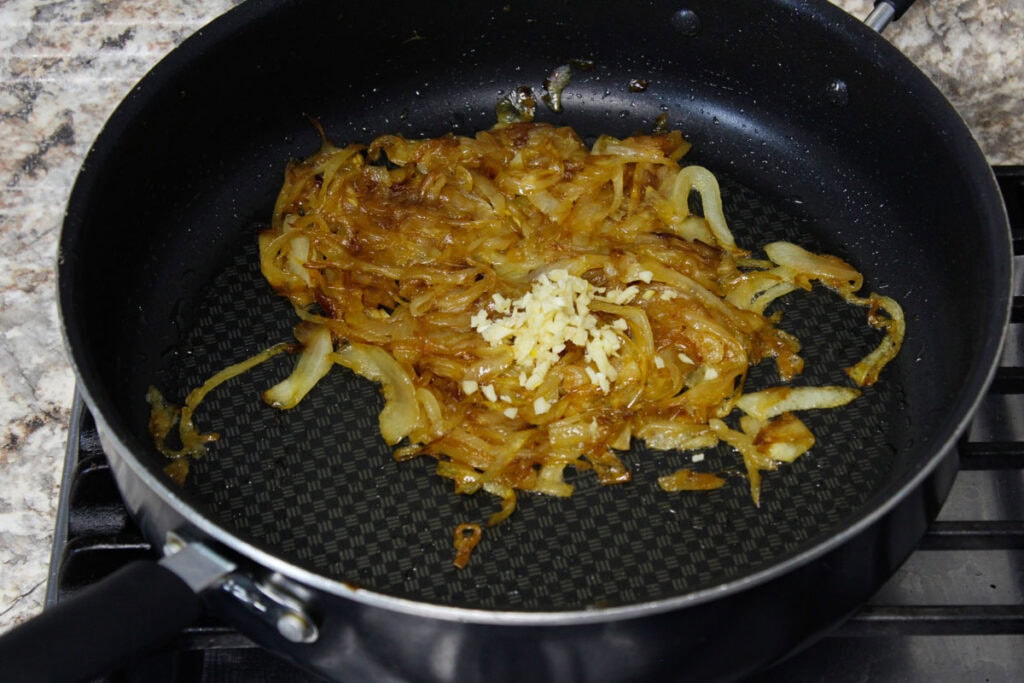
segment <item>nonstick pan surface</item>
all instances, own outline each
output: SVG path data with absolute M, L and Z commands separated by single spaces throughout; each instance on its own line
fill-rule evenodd
M 636 446 L 625 458 L 635 477 L 630 485 L 600 487 L 589 472 L 574 477 L 577 493 L 566 501 L 524 494 L 512 519 L 488 531 L 466 571 L 451 567 L 451 528 L 460 521 L 482 521 L 495 507 L 491 496 L 457 497 L 427 459 L 395 464 L 377 432 L 378 389 L 338 368 L 297 408 L 285 414 L 265 407 L 257 396 L 290 368 L 287 361 L 266 365 L 213 394 L 196 418 L 222 435 L 180 491 L 170 483 L 158 485 L 160 502 L 218 535 L 217 541 L 323 578 L 323 583 L 442 605 L 504 611 L 570 612 L 713 597 L 808 561 L 862 532 L 952 455 L 952 446 L 990 377 L 1007 319 L 1009 247 L 1004 215 L 988 168 L 962 123 L 929 83 L 884 42 L 825 3 L 632 2 L 472 4 L 402 3 L 386 10 L 368 3 L 248 3 L 182 46 L 129 97 L 102 134 L 75 189 L 62 242 L 61 303 L 68 341 L 86 396 L 133 468 L 159 479 L 163 462 L 146 435 L 145 387 L 153 383 L 175 399 L 213 372 L 290 335 L 293 313 L 264 284 L 257 270 L 255 235 L 266 221 L 287 160 L 311 154 L 320 143 L 310 117 L 339 145 L 394 131 L 409 136 L 471 133 L 493 125 L 496 100 L 521 84 L 536 88 L 560 63 L 588 59 L 566 88 L 563 114 L 538 109 L 539 119 L 574 127 L 584 136 L 648 131 L 662 114 L 695 145 L 688 161 L 705 164 L 723 179 L 726 215 L 743 247 L 782 238 L 840 256 L 866 274 L 867 286 L 899 300 L 909 316 L 905 348 L 875 386 L 849 408 L 808 415 L 819 442 L 812 453 L 766 477 L 761 507 L 754 507 L 742 477 L 717 492 L 678 495 L 660 492 L 654 478 L 689 463 L 690 454 L 658 454 Z M 786 328 L 805 341 L 806 384 L 844 382 L 840 368 L 857 360 L 875 339 L 861 316 L 825 291 L 790 296 L 782 306 Z M 707 470 L 739 466 L 730 450 L 707 451 Z M 881 537 L 895 565 L 913 543 Z M 754 388 L 776 380 L 767 366 L 752 374 Z
M 754 507 L 738 456 L 726 446 L 707 451 L 702 465 L 690 464 L 692 453 L 661 453 L 636 445 L 625 458 L 635 480 L 621 486 L 600 486 L 591 471 L 569 476 L 577 491 L 569 500 L 525 494 L 511 519 L 487 531 L 467 570 L 452 567 L 451 529 L 461 521 L 481 522 L 498 509 L 496 497 L 455 495 L 450 482 L 433 474 L 432 458 L 397 464 L 379 435 L 377 417 L 381 404 L 379 387 L 339 367 L 298 408 L 281 413 L 264 405 L 257 394 L 286 376 L 294 361 L 285 357 L 215 393 L 196 418 L 222 435 L 206 457 L 193 464 L 186 489 L 207 511 L 266 548 L 320 574 L 398 596 L 444 604 L 495 609 L 583 609 L 656 600 L 714 586 L 764 568 L 838 529 L 887 479 L 906 426 L 899 418 L 903 409 L 902 384 L 888 378 L 845 410 L 816 412 L 806 417 L 819 441 L 812 454 L 767 477 L 761 507 Z M 197 307 L 185 343 L 172 350 L 160 386 L 179 398 L 215 372 L 275 341 L 290 339 L 295 313 L 263 281 L 251 233 L 227 268 L 217 276 Z M 841 369 L 855 363 L 880 337 L 865 326 L 864 309 L 851 309 L 828 291 L 793 297 L 783 308 L 786 329 L 809 341 L 803 348 L 808 367 L 800 382 L 815 385 L 848 383 Z M 726 196 L 736 235 L 752 240 L 792 239 L 809 246 L 817 242 L 810 226 L 761 202 L 754 193 L 734 185 Z M 656 478 L 685 466 L 733 473 L 730 485 L 713 493 L 668 494 L 658 488 Z M 753 373 L 746 386 L 756 388 L 779 383 L 772 365 L 766 364 Z

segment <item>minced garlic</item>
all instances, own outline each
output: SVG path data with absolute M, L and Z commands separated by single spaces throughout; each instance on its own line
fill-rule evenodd
M 538 397 L 534 400 L 533 405 L 534 413 L 537 415 L 541 415 L 546 413 L 551 409 L 551 405 L 544 397 Z
M 569 342 L 583 348 L 589 365 L 585 370 L 592 383 L 607 394 L 618 373 L 611 361 L 617 354 L 622 344 L 621 334 L 628 330 L 628 323 L 620 317 L 609 324 L 602 324 L 590 310 L 591 301 L 598 300 L 620 305 L 630 303 L 640 292 L 635 285 L 605 293 L 605 288 L 593 286 L 588 280 L 571 274 L 561 268 L 539 275 L 528 293 L 513 301 L 496 294 L 492 297 L 492 309 L 503 316 L 489 320 L 487 310 L 481 309 L 471 319 L 471 326 L 493 346 L 511 342 L 516 363 L 523 369 L 519 377 L 520 385 L 529 390 L 538 388 Z

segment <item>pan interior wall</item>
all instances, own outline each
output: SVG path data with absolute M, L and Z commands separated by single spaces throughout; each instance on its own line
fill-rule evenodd
M 488 532 L 468 570 L 450 567 L 453 524 L 483 519 L 495 509 L 493 498 L 455 496 L 426 459 L 395 465 L 376 432 L 378 389 L 337 370 L 297 409 L 284 414 L 264 407 L 257 394 L 288 372 L 285 360 L 262 367 L 210 397 L 197 419 L 223 436 L 195 467 L 184 493 L 226 528 L 285 558 L 339 580 L 436 603 L 515 609 L 567 609 L 651 600 L 721 584 L 819 543 L 864 512 L 869 496 L 893 491 L 943 443 L 991 323 L 993 239 L 973 198 L 971 169 L 958 164 L 959 123 L 931 117 L 916 80 L 894 82 L 885 74 L 901 68 L 884 47 L 826 29 L 815 5 L 780 0 L 764 13 L 761 2 L 688 2 L 703 22 L 697 35 L 682 35 L 671 23 L 676 3 L 570 2 L 462 3 L 456 13 L 432 3 L 407 3 L 402 12 L 380 11 L 380 5 L 311 0 L 305 3 L 244 3 L 259 21 L 204 32 L 132 94 L 99 140 L 71 204 L 62 249 L 61 297 L 72 351 L 95 404 L 134 453 L 156 472 L 165 464 L 148 445 L 144 388 L 155 381 L 173 400 L 222 367 L 292 334 L 293 314 L 268 289 L 256 269 L 254 222 L 267 220 L 287 159 L 311 154 L 319 143 L 314 118 L 336 144 L 368 140 L 377 134 L 469 134 L 493 124 L 496 100 L 522 84 L 535 88 L 561 63 L 576 63 L 560 115 L 538 105 L 538 119 L 573 126 L 584 136 L 649 131 L 663 114 L 695 144 L 689 158 L 726 178 L 726 212 L 741 243 L 757 245 L 779 237 L 847 259 L 878 289 L 902 302 L 910 317 L 905 351 L 858 405 L 810 418 L 820 442 L 812 454 L 766 477 L 764 503 L 755 509 L 740 478 L 716 493 L 680 496 L 662 495 L 653 480 L 689 462 L 689 454 L 630 453 L 631 485 L 600 488 L 588 473 L 576 476 L 577 495 L 565 501 L 524 495 L 514 518 Z M 842 381 L 831 374 L 865 348 L 863 314 L 824 293 L 787 298 L 785 322 L 808 346 L 806 382 Z M 725 449 L 706 454 L 708 470 L 736 464 Z
M 226 527 L 271 552 L 326 576 L 389 594 L 448 605 L 514 610 L 581 609 L 663 599 L 740 578 L 809 546 L 840 527 L 887 478 L 903 435 L 898 419 L 903 391 L 893 372 L 848 408 L 805 415 L 819 442 L 811 453 L 765 478 L 761 508 L 753 506 L 739 457 L 725 446 L 706 452 L 702 465 L 691 465 L 692 453 L 655 452 L 638 445 L 624 457 L 635 479 L 627 485 L 599 486 L 592 473 L 569 473 L 577 492 L 569 500 L 521 494 L 519 508 L 507 522 L 487 530 L 467 570 L 453 568 L 452 529 L 462 521 L 480 522 L 497 509 L 497 499 L 482 493 L 472 497 L 454 495 L 450 482 L 433 474 L 434 463 L 429 457 L 397 464 L 380 437 L 376 421 L 381 402 L 378 387 L 338 367 L 295 409 L 280 412 L 264 405 L 257 394 L 286 375 L 293 361 L 285 357 L 240 377 L 210 395 L 195 418 L 202 428 L 222 434 L 205 458 L 194 462 L 185 492 Z M 170 356 L 158 383 L 177 400 L 216 371 L 278 341 L 290 340 L 295 318 L 288 303 L 273 293 L 259 272 L 254 233 L 208 289 L 196 312 L 195 324 L 179 352 Z M 780 306 L 785 328 L 803 339 L 807 366 L 801 384 L 848 383 L 840 369 L 855 362 L 879 337 L 865 326 L 863 309 L 851 309 L 827 291 L 789 297 Z M 726 210 L 740 244 L 751 245 L 787 238 L 820 250 L 804 223 L 781 212 L 733 182 L 725 187 Z M 656 478 L 685 466 L 734 474 L 725 488 L 715 492 L 668 494 L 658 489 Z M 754 389 L 778 382 L 767 363 L 753 370 L 747 388 Z

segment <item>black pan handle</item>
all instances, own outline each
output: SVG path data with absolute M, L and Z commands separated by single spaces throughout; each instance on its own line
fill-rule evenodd
M 201 612 L 200 598 L 185 581 L 165 566 L 151 562 L 139 561 L 124 567 L 79 594 L 45 611 L 39 616 L 17 627 L 0 638 L 0 680 L 13 683 L 63 683 L 88 680 L 108 672 L 136 656 L 147 653 L 174 637 L 181 629 L 197 620 Z
M 915 0 L 875 0 L 874 5 L 874 9 L 864 21 L 865 24 L 879 33 L 890 23 L 897 20 L 914 4 Z
M 74 596 L 44 611 L 41 615 L 0 636 L 0 683 L 67 683 L 90 680 L 153 650 L 170 641 L 185 627 L 198 619 L 202 611 L 199 593 L 223 580 L 236 567 L 199 544 L 181 544 L 179 551 L 158 562 L 137 561 L 122 568 Z

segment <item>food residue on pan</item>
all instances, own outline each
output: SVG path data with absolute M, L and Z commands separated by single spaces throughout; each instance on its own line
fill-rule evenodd
M 556 68 L 544 81 L 543 85 L 545 93 L 542 96 L 542 101 L 554 112 L 558 113 L 562 111 L 562 92 L 568 85 L 572 76 L 572 67 L 567 63 Z
M 634 78 L 629 81 L 628 88 L 630 92 L 637 93 L 646 92 L 650 84 L 649 80 L 640 78 Z
M 520 85 L 498 101 L 495 112 L 498 123 L 528 123 L 534 120 L 536 109 L 536 99 L 530 86 Z

